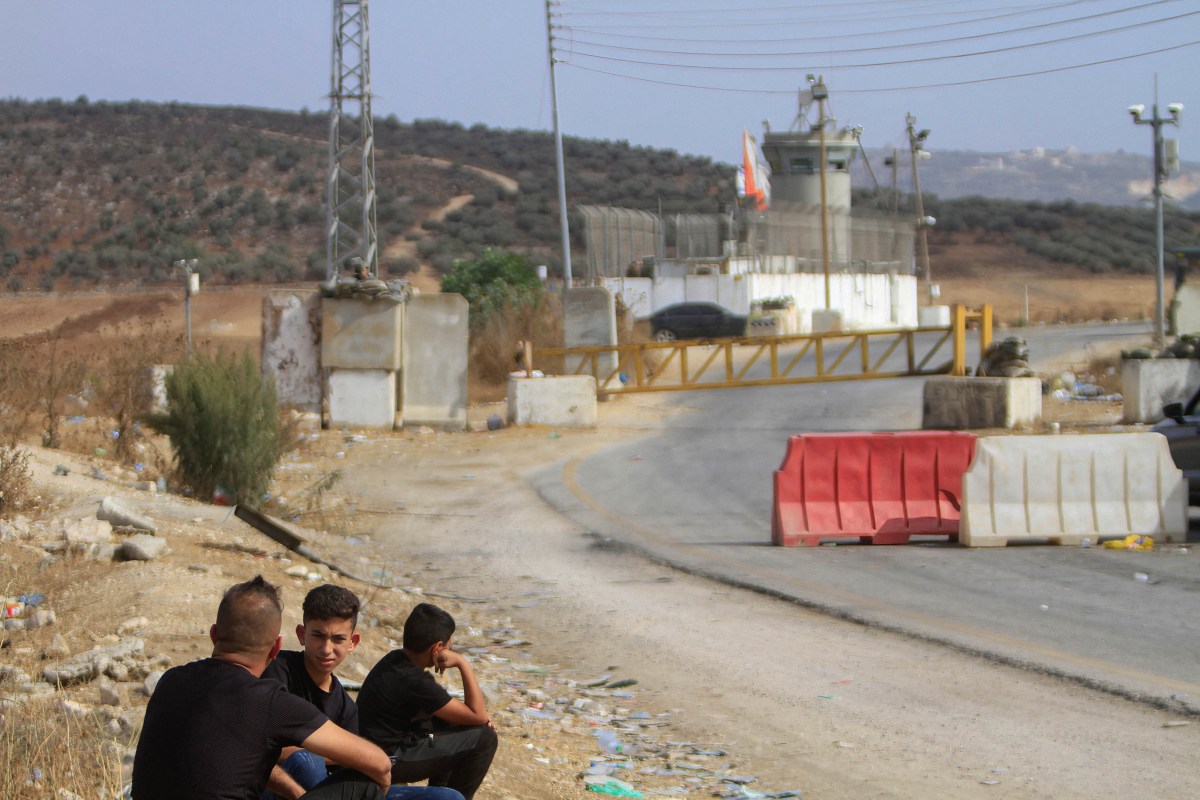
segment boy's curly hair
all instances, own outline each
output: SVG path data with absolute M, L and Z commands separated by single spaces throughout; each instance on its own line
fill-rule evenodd
M 359 598 L 349 589 L 331 584 L 325 584 L 311 590 L 303 600 L 303 621 L 306 625 L 310 620 L 351 619 L 352 628 L 356 628 L 358 616 L 361 606 Z

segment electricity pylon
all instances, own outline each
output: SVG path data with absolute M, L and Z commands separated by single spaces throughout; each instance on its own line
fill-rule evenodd
M 343 271 L 356 269 L 360 262 L 371 278 L 378 274 L 378 248 L 374 162 L 374 142 L 371 103 L 368 10 L 368 0 L 334 0 L 333 41 L 328 179 L 327 192 L 327 280 L 333 283 Z

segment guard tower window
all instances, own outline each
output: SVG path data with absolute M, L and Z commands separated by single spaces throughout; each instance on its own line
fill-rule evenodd
M 848 160 L 830 160 L 827 167 L 832 171 L 846 171 L 848 167 Z
M 804 157 L 791 158 L 790 167 L 791 174 L 813 174 L 814 170 L 813 159 Z

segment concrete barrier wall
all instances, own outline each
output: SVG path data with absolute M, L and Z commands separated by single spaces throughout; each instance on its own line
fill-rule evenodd
M 390 429 L 394 427 L 397 406 L 396 383 L 396 373 L 388 370 L 360 370 L 335 368 L 330 371 L 328 378 L 329 417 L 332 425 L 356 427 Z
M 321 299 L 317 291 L 301 291 L 271 292 L 263 299 L 261 361 L 263 374 L 274 378 L 279 404 L 316 412 L 321 410 L 321 368 L 320 353 L 321 331 Z
M 401 366 L 402 321 L 405 305 L 383 301 L 324 298 L 322 302 L 321 326 L 321 365 L 324 369 L 339 368 L 362 370 L 399 370 Z
M 1122 367 L 1123 420 L 1128 423 L 1154 423 L 1163 419 L 1161 411 L 1163 405 L 1173 402 L 1186 402 L 1200 385 L 1200 359 L 1123 359 Z
M 1173 465 L 1165 437 L 1153 432 L 1128 434 L 989 437 L 977 441 L 975 456 L 963 480 L 963 504 L 959 541 L 967 546 L 1002 546 L 1011 542 L 1046 540 L 1065 545 L 1079 544 L 1084 539 L 1114 538 L 1132 534 L 1148 534 L 1160 541 L 1187 541 L 1187 484 L 1180 470 Z
M 584 287 L 565 290 L 563 294 L 564 314 L 564 347 L 607 346 L 617 345 L 617 336 L 614 298 L 609 289 L 604 287 Z M 605 379 L 616 370 L 619 361 L 618 354 L 614 352 L 600 355 L 597 359 L 597 369 L 601 374 L 598 378 Z M 581 356 L 567 358 L 563 371 L 574 374 L 583 364 L 590 363 L 590 359 Z
M 587 375 L 538 378 L 510 378 L 508 385 L 508 413 L 510 422 L 519 425 L 541 425 L 559 427 L 595 427 L 597 418 L 596 382 L 593 377 Z
M 468 302 L 459 294 L 417 294 L 410 299 L 404 312 L 403 365 L 401 372 L 401 413 L 404 425 L 427 425 L 453 430 L 464 430 L 467 423 L 468 329 Z
M 950 429 L 954 430 L 996 428 L 1010 429 L 1020 425 L 1032 424 L 1040 421 L 1042 412 L 1041 380 L 1034 378 L 1009 378 L 932 376 L 925 382 L 923 402 L 923 428 L 928 429 Z

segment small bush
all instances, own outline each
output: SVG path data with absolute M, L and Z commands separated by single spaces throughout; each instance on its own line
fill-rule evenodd
M 19 511 L 29 502 L 32 477 L 28 466 L 29 452 L 13 444 L 2 444 L 0 448 L 0 518 Z
M 168 412 L 146 417 L 147 423 L 157 431 L 169 436 L 179 479 L 201 498 L 211 497 L 218 486 L 227 491 L 234 502 L 257 506 L 266 492 L 279 459 L 294 441 L 279 416 L 274 381 L 263 378 L 249 354 L 238 356 L 222 350 L 214 357 L 197 355 L 176 366 L 166 381 Z

